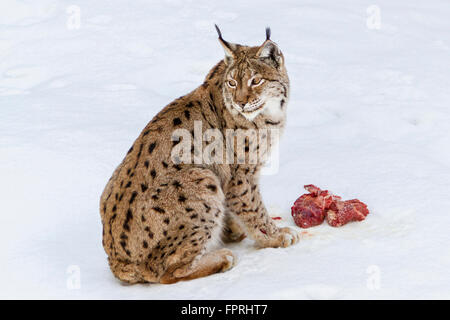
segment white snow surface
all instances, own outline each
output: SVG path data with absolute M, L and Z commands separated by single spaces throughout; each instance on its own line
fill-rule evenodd
M 32 0 L 24 1 L 2 0 L 0 4 L 0 227 L 0 298 L 125 299 L 387 299 L 450 298 L 450 4 L 447 0 L 363 1 L 271 1 L 192 1 Z M 264 27 L 271 26 L 272 38 L 284 53 L 291 82 L 291 98 L 288 107 L 288 122 L 280 147 L 280 167 L 277 174 L 262 177 L 262 194 L 272 216 L 282 216 L 280 226 L 290 226 L 302 232 L 301 240 L 297 245 L 284 249 L 257 249 L 250 239 L 228 246 L 238 257 L 237 265 L 228 272 L 174 285 L 123 285 L 111 274 L 101 243 L 102 230 L 98 207 L 100 195 L 108 179 L 142 129 L 162 107 L 201 84 L 208 71 L 223 55 L 213 23 L 218 23 L 227 41 L 251 45 L 261 44 L 265 38 Z M 371 212 L 365 221 L 334 229 L 326 224 L 305 230 L 296 227 L 290 215 L 290 207 L 309 182 L 348 199 L 358 198 L 367 204 Z M 367 24 L 371 5 L 376 5 L 380 13 L 380 29 L 369 28 Z M 80 270 L 80 288 L 71 286 L 74 268 Z M 80 12 L 80 28 L 73 28 L 73 13 Z

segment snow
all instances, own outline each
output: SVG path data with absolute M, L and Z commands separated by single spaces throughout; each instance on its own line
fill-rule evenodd
M 239 1 L 111 1 L 1 0 L 0 7 L 0 166 L 1 227 L 0 298 L 79 299 L 105 298 L 146 299 L 383 299 L 450 298 L 450 89 L 450 6 L 447 0 L 369 1 L 279 1 L 258 0 L 252 3 Z M 280 167 L 277 174 L 262 177 L 262 190 L 266 205 L 273 216 L 281 216 L 280 225 L 296 228 L 290 215 L 290 207 L 308 182 L 330 190 L 346 199 L 357 198 L 367 203 L 371 212 L 365 221 L 335 229 L 325 224 L 302 232 L 300 244 L 284 249 L 256 249 L 251 240 L 227 246 L 238 256 L 237 266 L 225 273 L 172 285 L 122 285 L 111 275 L 101 243 L 101 227 L 98 204 L 103 187 L 141 130 L 160 108 L 199 85 L 208 71 L 223 55 L 213 23 L 221 27 L 224 38 L 232 42 L 254 45 L 262 43 L 266 24 L 272 27 L 272 39 L 279 44 L 285 56 L 291 83 L 291 98 L 288 108 L 288 123 L 280 147 Z M 379 26 L 371 19 L 379 11 Z

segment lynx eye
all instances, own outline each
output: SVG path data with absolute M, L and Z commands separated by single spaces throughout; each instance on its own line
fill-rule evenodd
M 227 81 L 227 85 L 232 88 L 235 88 L 237 84 L 237 82 L 233 79 Z
M 251 86 L 257 86 L 263 83 L 264 80 L 261 77 L 257 76 L 253 78 L 251 82 Z

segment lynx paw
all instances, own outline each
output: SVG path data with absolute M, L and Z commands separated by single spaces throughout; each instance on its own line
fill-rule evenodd
M 279 230 L 280 235 L 281 247 L 287 247 L 294 244 L 298 242 L 300 238 L 298 232 L 290 228 L 283 228 Z
M 291 228 L 280 228 L 275 233 L 270 236 L 266 236 L 258 241 L 259 247 L 272 247 L 274 248 L 281 247 L 285 248 L 298 242 L 299 240 L 299 233 Z
M 224 230 L 222 234 L 222 241 L 226 243 L 235 242 L 239 242 L 246 238 L 246 236 L 245 232 L 240 232 L 240 230 L 236 232 L 228 228 L 224 228 Z
M 222 249 L 221 251 L 223 252 L 224 264 L 221 270 L 223 272 L 224 272 L 230 269 L 235 265 L 237 260 L 234 254 L 230 250 L 226 249 Z
M 227 215 L 225 219 L 225 225 L 223 229 L 222 236 L 222 241 L 226 243 L 229 242 L 239 242 L 243 240 L 246 236 L 246 234 L 244 228 L 238 223 L 236 219 L 229 215 Z

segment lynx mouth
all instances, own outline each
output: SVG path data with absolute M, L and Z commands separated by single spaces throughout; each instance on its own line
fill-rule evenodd
M 265 103 L 261 101 L 260 102 L 256 104 L 252 104 L 248 106 L 243 107 L 243 108 L 235 104 L 235 108 L 239 111 L 243 113 L 251 113 L 256 111 L 262 109 Z
M 244 108 L 242 111 L 242 112 L 249 113 L 256 111 L 263 108 L 264 104 L 265 103 L 262 103 L 258 105 L 253 107 L 248 108 Z

